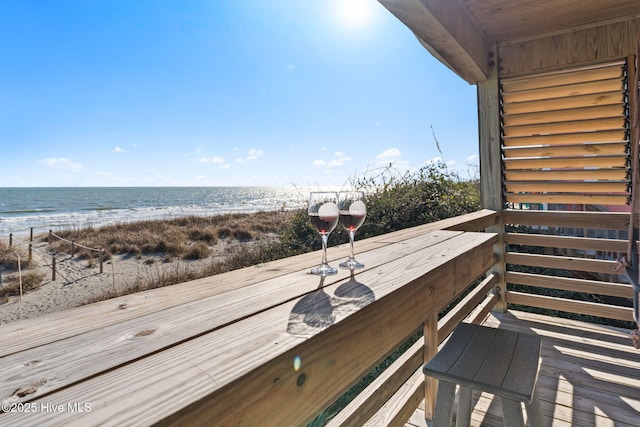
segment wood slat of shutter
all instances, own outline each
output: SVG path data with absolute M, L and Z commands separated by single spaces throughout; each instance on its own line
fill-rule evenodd
M 615 91 L 621 89 L 621 79 L 609 79 L 600 81 L 572 84 L 564 86 L 536 89 L 507 93 L 502 96 L 505 103 L 524 102 L 529 101 L 560 98 L 564 97 L 582 95 Z
M 504 90 L 510 92 L 557 86 L 561 86 L 574 83 L 577 81 L 585 82 L 603 80 L 616 78 L 620 79 L 623 77 L 622 72 L 622 66 L 625 62 L 619 62 L 596 68 L 589 68 L 568 72 L 553 72 L 540 75 L 516 78 L 510 79 L 502 82 Z
M 548 168 L 555 169 L 600 168 L 621 168 L 627 166 L 628 156 L 594 156 L 592 157 L 580 157 L 550 158 L 504 159 L 505 170 L 524 169 L 537 169 Z
M 584 143 L 613 142 L 625 142 L 626 134 L 625 128 L 613 130 L 586 132 L 577 132 L 568 134 L 552 135 L 539 135 L 519 137 L 504 137 L 503 142 L 503 147 L 521 147 L 535 145 L 560 145 Z
M 618 143 L 588 144 L 583 144 L 556 146 L 546 146 L 520 147 L 504 149 L 503 154 L 505 158 L 540 157 L 573 157 L 589 155 L 626 155 L 627 144 L 623 141 Z
M 620 195 L 600 194 L 596 195 L 588 194 L 513 194 L 507 193 L 505 196 L 507 202 L 516 203 L 545 203 L 568 204 L 589 204 L 612 205 L 623 205 L 628 204 L 629 199 L 629 195 Z
M 504 136 L 508 137 L 517 136 L 530 136 L 552 134 L 574 133 L 580 131 L 585 132 L 603 130 L 614 130 L 624 128 L 625 124 L 625 118 L 621 116 L 617 118 L 603 118 L 595 119 L 566 121 L 558 123 L 553 123 L 503 127 Z
M 552 111 L 565 109 L 582 108 L 602 105 L 623 104 L 624 100 L 623 95 L 619 90 L 614 91 L 605 92 L 569 97 L 522 102 L 503 104 L 503 111 L 505 115 L 521 114 L 544 111 Z
M 559 110 L 550 110 L 512 115 L 504 115 L 503 120 L 503 124 L 505 127 L 525 125 L 554 123 L 575 120 L 577 116 L 582 120 L 590 119 L 613 118 L 618 118 L 624 115 L 624 105 L 623 103 L 609 105 Z
M 570 193 L 574 192 L 591 193 L 626 193 L 630 181 L 599 181 L 597 182 L 545 182 L 544 189 L 550 193 Z M 505 183 L 505 190 L 509 193 L 520 193 L 539 192 L 541 187 L 539 182 L 510 181 Z
M 541 182 L 541 186 L 545 186 L 547 181 L 557 181 L 561 180 L 572 181 L 616 180 L 628 180 L 629 176 L 629 169 L 625 168 L 611 168 L 607 169 L 589 169 L 567 170 L 521 170 L 505 171 L 505 183 L 512 181 L 537 181 Z

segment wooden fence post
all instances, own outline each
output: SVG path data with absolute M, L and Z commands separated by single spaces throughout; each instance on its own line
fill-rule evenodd
M 31 262 L 32 262 L 32 243 L 29 243 L 28 248 L 28 261 Z
M 33 227 L 31 227 L 30 230 L 30 242 L 34 241 L 33 240 Z
M 52 231 L 50 228 L 49 232 L 48 243 L 51 244 L 52 240 Z
M 11 248 L 13 244 L 13 233 L 10 233 L 9 236 L 9 248 Z
M 21 261 L 19 253 L 17 256 L 18 267 L 19 281 L 19 287 L 20 297 L 19 301 L 21 302 L 22 301 L 23 291 L 22 274 L 21 265 Z
M 54 254 L 52 257 L 52 281 L 55 281 L 56 279 L 56 259 Z
M 103 257 L 104 251 L 103 249 L 100 249 L 99 256 L 100 268 L 100 272 L 102 275 L 103 271 L 103 263 L 104 255 Z
M 74 240 L 72 240 L 71 243 L 71 258 L 73 258 L 75 249 Z

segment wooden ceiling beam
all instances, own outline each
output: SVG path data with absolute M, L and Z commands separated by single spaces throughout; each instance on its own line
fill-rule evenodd
M 377 0 L 410 29 L 430 53 L 470 84 L 474 84 L 487 79 L 489 67 L 489 45 L 484 35 L 466 10 L 457 1 L 447 0 Z

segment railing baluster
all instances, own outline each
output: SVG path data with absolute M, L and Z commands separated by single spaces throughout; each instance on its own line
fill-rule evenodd
M 439 341 L 438 336 L 438 313 L 435 312 L 430 314 L 424 325 L 424 343 L 425 347 L 424 352 L 424 362 L 426 363 L 437 353 Z M 425 417 L 432 420 L 435 412 L 435 406 L 438 384 L 436 379 L 429 377 L 425 377 Z

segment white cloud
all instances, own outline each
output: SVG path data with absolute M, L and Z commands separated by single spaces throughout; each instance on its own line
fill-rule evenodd
M 467 157 L 467 162 L 473 162 L 477 161 L 478 157 L 478 155 L 474 154 Z
M 378 168 L 386 168 L 390 166 L 394 169 L 401 173 L 414 170 L 415 168 L 411 161 L 402 159 L 402 154 L 400 150 L 396 148 L 391 148 L 386 150 L 385 150 L 375 156 L 375 161 L 374 165 Z
M 123 153 L 127 151 L 122 148 L 118 146 L 116 146 L 112 151 L 112 152 L 117 153 Z
M 348 162 L 353 159 L 344 153 L 339 151 L 335 153 L 332 159 L 328 160 L 318 159 L 312 162 L 313 167 L 321 167 L 332 168 L 339 167 L 343 166 L 346 162 Z
M 393 164 L 393 167 L 401 171 L 405 171 L 412 168 L 411 162 L 401 159 L 402 154 L 399 149 L 395 148 L 391 148 L 384 151 L 378 154 L 375 158 L 375 166 L 380 168 L 390 166 L 388 165 Z
M 203 163 L 222 164 L 224 163 L 224 159 L 222 157 L 218 156 L 215 156 L 211 157 L 203 157 L 198 160 L 198 162 Z
M 394 148 L 393 148 L 386 150 L 376 156 L 376 159 L 382 161 L 391 161 L 400 157 L 401 157 L 401 153 L 398 149 Z
M 246 158 L 247 161 L 255 160 L 259 157 L 262 157 L 264 154 L 263 150 L 253 148 L 248 151 L 248 155 Z
M 78 172 L 82 169 L 82 165 L 73 161 L 73 160 L 63 157 L 58 158 L 48 158 L 40 161 L 40 163 L 50 168 L 64 170 L 74 172 Z
M 248 161 L 252 161 L 256 160 L 260 157 L 264 156 L 264 151 L 260 149 L 252 148 L 247 152 L 247 156 L 243 158 L 238 157 L 235 161 L 240 164 L 244 164 Z M 234 149 L 235 152 L 238 149 Z

